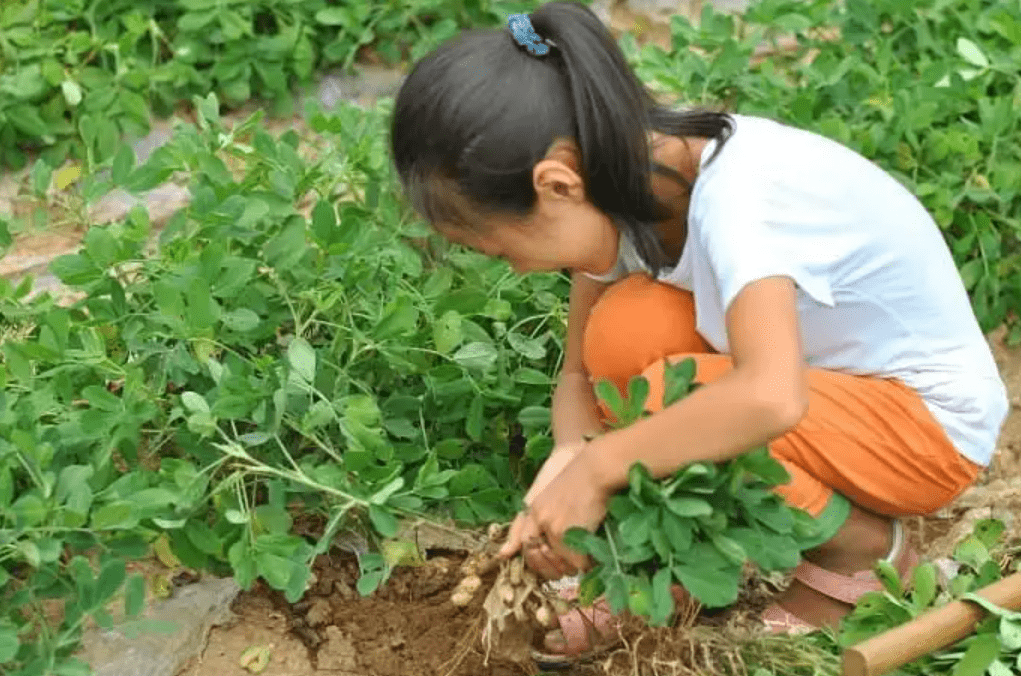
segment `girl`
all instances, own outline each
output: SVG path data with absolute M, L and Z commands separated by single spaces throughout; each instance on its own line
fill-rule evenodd
M 417 211 L 448 239 L 508 261 L 518 273 L 569 269 L 572 275 L 565 358 L 553 398 L 554 449 L 533 483 L 501 554 L 523 553 L 530 568 L 551 579 L 583 570 L 587 560 L 563 545 L 562 535 L 574 525 L 594 530 L 604 518 L 608 496 L 625 487 L 628 468 L 637 461 L 662 478 L 691 461 L 719 462 L 765 443 L 792 476 L 778 493 L 817 518 L 826 539 L 806 553 L 792 584 L 762 616 L 775 631 L 799 631 L 837 623 L 862 593 L 879 587 L 871 569 L 884 556 L 905 574 L 914 562 L 896 517 L 932 513 L 954 500 L 990 461 L 1008 408 L 1007 394 L 947 247 L 930 215 L 898 182 L 861 156 L 826 138 L 761 118 L 700 111 L 672 111 L 657 104 L 629 68 L 612 35 L 585 5 L 552 1 L 529 15 L 512 16 L 507 29 L 467 32 L 416 63 L 397 96 L 392 123 L 392 155 L 404 189 Z M 695 357 L 699 390 L 627 429 L 604 433 L 591 382 L 607 377 L 622 388 L 637 373 L 651 380 L 650 401 L 661 401 L 663 361 Z M 546 655 L 579 656 L 612 630 L 604 604 L 560 617 L 561 629 L 546 636 Z

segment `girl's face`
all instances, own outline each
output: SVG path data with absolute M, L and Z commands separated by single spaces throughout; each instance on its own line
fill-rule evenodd
M 489 256 L 506 260 L 518 274 L 566 269 L 600 274 L 609 270 L 617 259 L 618 233 L 610 220 L 591 205 L 561 206 L 553 212 L 542 209 L 541 205 L 526 219 L 489 218 L 478 231 L 438 227 L 439 233 L 449 240 Z
M 447 239 L 490 256 L 506 260 L 518 274 L 566 269 L 599 274 L 607 272 L 617 260 L 619 235 L 611 219 L 589 202 L 584 193 L 584 185 L 576 170 L 577 158 L 570 144 L 555 144 L 548 157 L 537 164 L 533 172 L 537 201 L 532 213 L 525 218 L 490 217 L 473 229 L 437 226 L 437 230 Z

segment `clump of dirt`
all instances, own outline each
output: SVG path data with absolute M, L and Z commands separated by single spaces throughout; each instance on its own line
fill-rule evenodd
M 372 674 L 376 676 L 506 676 L 522 674 L 524 670 L 517 664 L 490 657 L 488 666 L 480 637 L 483 626 L 483 594 L 477 594 L 467 605 L 459 606 L 451 602 L 451 595 L 465 575 L 461 568 L 465 558 L 464 553 L 448 552 L 433 556 L 422 565 L 395 568 L 389 580 L 375 594 L 362 598 L 356 590 L 359 571 L 355 555 L 344 554 L 319 557 L 313 568 L 317 581 L 300 603 L 289 605 L 277 592 L 263 591 L 273 600 L 277 610 L 287 618 L 290 629 L 307 647 L 313 669 L 338 674 Z M 495 573 L 489 572 L 487 581 L 491 584 Z

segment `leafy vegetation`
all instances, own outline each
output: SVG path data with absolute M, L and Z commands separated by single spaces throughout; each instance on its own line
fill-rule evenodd
M 860 600 L 855 609 L 843 622 L 838 639 L 839 647 L 849 646 L 904 623 L 931 609 L 957 599 L 969 600 L 982 606 L 990 614 L 978 626 L 975 633 L 954 646 L 922 658 L 897 671 L 898 676 L 925 676 L 952 673 L 956 676 L 1006 676 L 1021 671 L 1021 614 L 999 608 L 974 593 L 1000 579 L 1013 558 L 1002 540 L 1005 525 L 994 518 L 976 522 L 973 533 L 958 544 L 952 558 L 961 569 L 947 584 L 941 583 L 934 564 L 927 562 L 917 565 L 909 585 L 902 585 L 899 577 L 889 564 L 881 563 L 876 571 L 885 588 L 884 592 L 870 592 Z
M 0 286 L 0 311 L 6 324 L 0 403 L 0 551 L 7 672 L 24 676 L 64 663 L 84 612 L 104 622 L 102 606 L 123 576 L 102 572 L 95 588 L 79 555 L 96 554 L 104 572 L 122 558 L 142 555 L 161 537 L 183 565 L 233 575 L 246 587 L 258 576 L 296 601 L 308 585 L 310 559 L 328 548 L 341 528 L 394 537 L 399 515 L 426 512 L 474 524 L 509 518 L 526 477 L 549 449 L 549 389 L 561 352 L 567 280 L 558 274 L 516 278 L 506 265 L 473 253 L 451 250 L 408 214 L 394 193 L 385 143 L 386 106 L 367 113 L 352 104 L 311 124 L 329 143 L 316 163 L 300 158 L 294 132 L 275 139 L 259 128 L 260 114 L 229 130 L 220 123 L 215 95 L 198 102 L 199 124 L 180 126 L 174 140 L 137 168 L 128 148 L 114 156 L 106 185 L 144 190 L 175 174 L 188 179 L 194 199 L 161 233 L 159 251 L 146 256 L 149 222 L 140 208 L 123 223 L 88 230 L 80 253 L 55 260 L 53 272 L 86 297 L 68 309 L 47 297 L 25 300 L 28 284 Z M 60 635 L 31 642 L 44 628 L 39 602 L 48 595 L 65 596 L 67 619 Z M 361 555 L 363 594 L 378 586 L 389 572 L 381 555 Z
M 378 57 L 395 64 L 407 58 L 415 59 L 465 26 L 492 24 L 525 3 L 481 0 L 452 3 L 441 0 L 396 0 L 384 3 L 339 3 L 326 0 L 119 0 L 92 2 L 85 0 L 15 0 L 0 7 L 0 166 L 19 168 L 26 163 L 26 152 L 38 150 L 49 165 L 58 166 L 69 153 L 102 161 L 117 152 L 122 134 L 147 133 L 151 111 L 164 116 L 193 96 L 215 91 L 225 104 L 235 106 L 254 98 L 271 101 L 278 112 L 287 111 L 293 103 L 293 85 L 309 82 L 313 72 L 329 67 L 349 68 L 357 57 L 370 48 Z
M 672 477 L 655 481 L 640 463 L 629 470 L 629 489 L 610 499 L 607 518 L 595 534 L 577 528 L 569 532 L 565 542 L 590 555 L 597 562 L 581 579 L 581 600 L 589 603 L 603 593 L 615 614 L 627 609 L 657 625 L 665 624 L 673 615 L 674 601 L 670 588 L 676 582 L 707 607 L 721 607 L 735 603 L 744 574 L 744 566 L 749 560 L 765 571 L 793 569 L 800 561 L 800 553 L 818 532 L 809 514 L 790 507 L 771 489 L 790 480 L 786 471 L 762 446 L 725 463 L 694 463 L 679 469 Z M 648 381 L 640 375 L 630 380 L 628 396 L 624 397 L 610 381 L 601 381 L 595 390 L 615 419 L 614 427 L 625 427 L 647 416 Z M 664 408 L 681 399 L 694 388 L 695 362 L 690 359 L 665 367 Z
M 707 3 L 697 29 L 681 16 L 672 17 L 672 50 L 649 45 L 639 49 L 634 38 L 627 35 L 621 42 L 640 77 L 669 99 L 718 106 L 737 112 L 761 115 L 824 134 L 858 151 L 893 174 L 927 206 L 946 236 L 982 327 L 986 332 L 1008 321 L 1012 325 L 1011 342 L 1021 343 L 1021 153 L 1021 127 L 1015 112 L 1021 105 L 1021 13 L 1016 3 L 987 0 L 849 0 L 840 4 L 826 0 L 759 0 L 741 18 L 715 13 Z M 762 60 L 754 58 L 757 46 L 789 33 L 797 37 L 796 48 Z

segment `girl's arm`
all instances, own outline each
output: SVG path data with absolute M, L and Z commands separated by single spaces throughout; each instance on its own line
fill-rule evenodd
M 563 366 L 554 391 L 552 406 L 552 426 L 555 443 L 558 449 L 577 448 L 583 443 L 586 436 L 594 436 L 602 431 L 602 427 L 597 412 L 597 404 L 589 377 L 582 360 L 582 349 L 584 332 L 591 310 L 608 285 L 592 279 L 581 273 L 573 273 L 571 285 L 566 341 Z
M 727 329 L 735 368 L 726 375 L 700 388 L 679 402 L 626 428 L 608 433 L 593 441 L 581 460 L 601 491 L 610 494 L 626 486 L 628 469 L 636 462 L 641 461 L 655 477 L 664 477 L 688 463 L 702 461 L 717 462 L 729 459 L 780 436 L 799 422 L 807 410 L 808 393 L 795 304 L 796 293 L 794 281 L 786 277 L 771 277 L 748 284 L 735 299 L 727 313 Z

